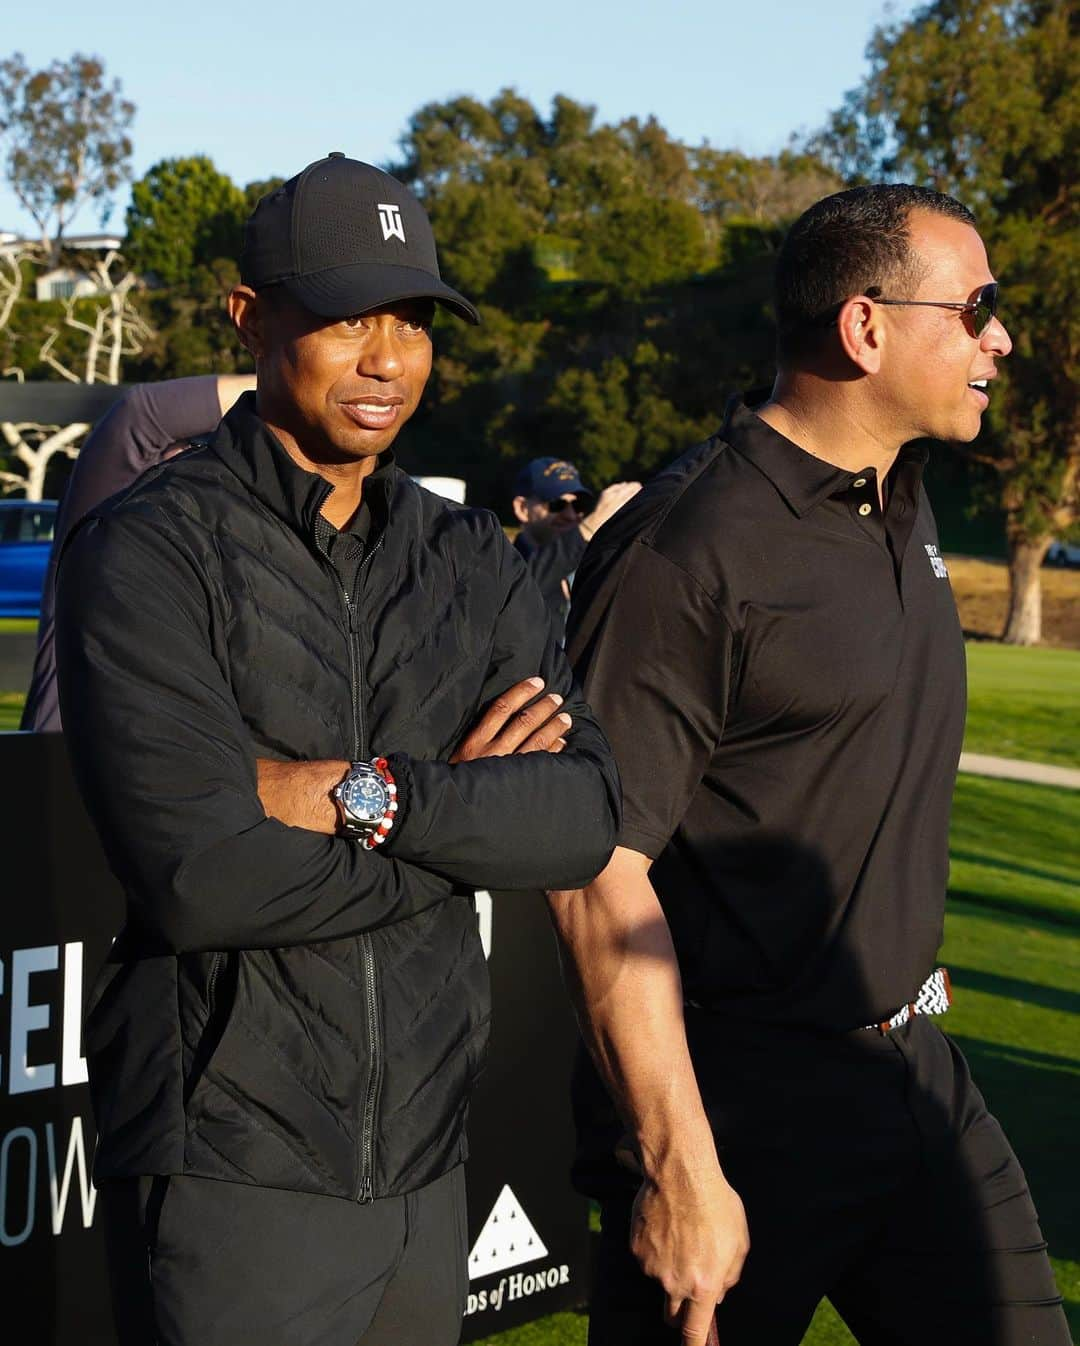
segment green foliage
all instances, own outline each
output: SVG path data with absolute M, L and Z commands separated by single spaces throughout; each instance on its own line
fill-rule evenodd
M 598 283 L 628 299 L 639 300 L 656 288 L 682 281 L 706 269 L 708 247 L 702 215 L 690 205 L 677 199 L 644 197 L 618 206 L 592 217 L 586 229 L 575 267 L 579 278 Z
M 1080 11 L 1073 0 L 934 0 L 908 20 L 878 29 L 869 47 L 870 75 L 835 117 L 822 145 L 849 179 L 896 178 L 923 183 L 959 197 L 976 210 L 992 263 L 1003 284 L 1003 318 L 1016 343 L 994 394 L 990 427 L 976 451 L 995 468 L 997 500 L 1005 510 L 1010 541 L 1017 546 L 1075 531 L 1080 513 L 1080 330 L 1075 299 L 1080 290 Z
M 218 258 L 235 259 L 239 256 L 247 207 L 244 193 L 204 155 L 161 160 L 134 184 L 126 217 L 127 229 L 124 253 L 130 265 L 143 275 L 154 275 L 164 289 L 189 284 L 194 268 L 211 266 Z
M 707 143 L 690 154 L 702 210 L 719 221 L 739 217 L 761 224 L 772 224 L 779 220 L 792 220 L 819 199 L 842 188 L 843 183 L 838 173 L 825 165 L 813 153 L 789 149 L 774 157 L 755 158 L 734 150 L 718 150 Z
M 0 140 L 3 144 L 3 174 L 19 200 L 36 221 L 44 241 L 53 245 L 61 239 L 67 224 L 87 201 L 101 205 L 105 217 L 110 196 L 130 175 L 131 142 L 127 133 L 135 114 L 134 104 L 122 98 L 120 82 L 107 83 L 104 64 L 98 57 L 75 54 L 66 61 L 56 60 L 41 70 L 31 71 L 19 52 L 0 62 Z
M 416 189 L 431 214 L 446 278 L 483 306 L 484 332 L 441 321 L 436 329 L 438 358 L 424 406 L 402 442 L 403 461 L 417 469 L 465 476 L 472 501 L 507 510 L 516 464 L 529 457 L 555 452 L 571 457 L 594 485 L 649 474 L 718 426 L 727 392 L 772 381 L 771 262 L 786 220 L 838 181 L 816 157 L 790 152 L 765 161 L 681 145 L 652 118 L 597 126 L 594 109 L 559 96 L 546 117 L 512 90 L 504 90 L 487 105 L 469 97 L 425 105 L 411 119 L 394 173 Z
M 86 340 L 84 335 L 65 324 L 65 308 L 60 300 L 38 300 L 24 295 L 14 306 L 8 325 L 0 331 L 0 368 L 19 368 L 27 380 L 43 380 L 57 377 L 55 370 L 40 359 L 40 350 L 51 332 L 57 332 L 53 352 L 61 363 L 76 372 L 81 372 L 85 366 Z M 74 301 L 73 316 L 82 322 L 92 322 L 100 301 L 89 297 Z
M 245 206 L 244 210 L 245 218 L 252 212 L 263 196 L 268 195 L 284 184 L 286 180 L 281 177 L 272 177 L 265 180 L 256 180 L 244 186 L 243 193 Z
M 154 335 L 147 343 L 141 356 L 128 360 L 125 366 L 125 377 L 129 382 L 201 374 L 222 374 L 251 371 L 253 366 L 250 358 L 238 341 L 225 307 L 228 290 L 240 280 L 236 261 L 219 258 L 209 264 L 193 267 L 183 286 L 153 292 L 142 297 L 141 303 L 154 329 Z

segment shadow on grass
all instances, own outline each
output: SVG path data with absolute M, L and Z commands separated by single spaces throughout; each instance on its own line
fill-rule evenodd
M 1080 994 L 1043 984 L 997 974 L 978 969 L 958 966 L 950 960 L 949 971 L 951 980 L 955 986 L 1015 1000 L 1053 1010 L 1080 1014 Z M 1047 1058 L 1047 1062 L 1059 1060 L 1061 1058 Z
M 1075 912 L 1056 906 L 1047 905 L 1034 901 L 1020 900 L 950 887 L 948 893 L 948 903 L 962 902 L 989 915 L 996 913 L 1021 918 L 1027 923 L 1041 921 L 1057 926 L 1080 928 L 1080 908 Z
M 1070 884 L 1076 887 L 1080 901 L 1080 885 L 1059 870 L 1053 871 L 992 857 L 983 852 L 963 851 L 951 847 L 949 856 L 953 862 L 968 862 L 987 868 L 1046 882 Z

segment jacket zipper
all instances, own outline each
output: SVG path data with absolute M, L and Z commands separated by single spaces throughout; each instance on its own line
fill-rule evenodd
M 362 1203 L 373 1202 L 374 1128 L 378 1090 L 381 1079 L 381 1031 L 377 987 L 377 969 L 370 935 L 365 933 L 360 937 L 367 1007 L 368 1039 L 370 1062 L 370 1073 L 362 1117 L 360 1167 L 360 1181 L 357 1199 Z
M 356 1201 L 367 1204 L 374 1200 L 373 1178 L 374 1160 L 373 1153 L 375 1116 L 381 1073 L 381 1035 L 377 983 L 377 968 L 370 936 L 363 933 L 360 937 L 364 990 L 366 1002 L 370 1071 L 361 1120 L 359 1155 L 359 1178 Z M 363 559 L 357 573 L 356 592 L 350 597 L 332 563 L 328 561 L 344 604 L 347 622 L 353 729 L 353 761 L 364 760 L 366 732 L 363 699 L 363 669 L 358 599 L 365 570 L 382 542 L 381 537 Z
M 325 563 L 332 575 L 342 600 L 346 615 L 353 733 L 352 761 L 364 760 L 366 756 L 365 747 L 366 731 L 363 701 L 363 669 L 360 642 L 359 607 L 357 599 L 364 572 L 372 558 L 382 545 L 381 536 L 362 561 L 357 574 L 357 593 L 350 598 L 333 563 L 327 557 Z
M 206 995 L 208 1015 L 208 1024 L 213 1018 L 216 1006 L 215 1001 L 216 984 L 220 968 L 224 959 L 224 955 L 218 951 L 213 957 L 207 981 Z

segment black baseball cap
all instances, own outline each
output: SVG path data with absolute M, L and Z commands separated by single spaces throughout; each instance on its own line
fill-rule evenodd
M 480 320 L 473 305 L 441 280 L 432 228 L 422 205 L 407 187 L 380 169 L 333 151 L 260 200 L 246 224 L 240 266 L 242 282 L 256 290 L 279 283 L 310 312 L 329 319 L 347 317 L 402 300 L 432 298 L 472 324 Z
M 534 498 L 545 503 L 568 493 L 592 495 L 582 484 L 576 467 L 571 462 L 553 457 L 544 457 L 532 460 L 521 469 L 517 476 L 515 494 Z

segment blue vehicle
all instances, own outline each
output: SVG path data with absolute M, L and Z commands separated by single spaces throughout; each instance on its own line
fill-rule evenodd
M 37 618 L 52 544 L 59 501 L 0 500 L 0 618 L 16 617 Z

